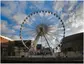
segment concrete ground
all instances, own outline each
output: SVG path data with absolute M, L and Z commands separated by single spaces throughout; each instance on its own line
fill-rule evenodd
M 70 58 L 56 57 L 51 57 L 47 56 L 45 57 L 37 56 L 39 57 L 33 56 L 31 57 L 2 57 L 1 59 L 1 63 L 39 63 L 37 62 L 44 63 L 83 63 L 83 58 L 78 58 L 80 57 L 76 58 Z

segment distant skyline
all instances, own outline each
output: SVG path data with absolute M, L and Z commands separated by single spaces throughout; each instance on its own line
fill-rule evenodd
M 20 25 L 23 21 L 26 16 L 31 13 L 35 11 L 39 11 L 44 10 L 51 11 L 58 14 L 62 19 L 64 22 L 66 30 L 65 32 L 66 32 L 65 36 L 71 35 L 77 33 L 84 32 L 84 22 L 83 17 L 84 19 L 84 14 L 83 12 L 84 8 L 83 4 L 84 2 L 82 1 L 1 1 L 1 7 L 0 5 L 1 9 L 1 14 L 0 12 L 1 16 L 1 21 L 0 25 L 1 35 L 8 37 L 12 39 L 16 40 L 20 39 L 19 33 L 20 29 Z

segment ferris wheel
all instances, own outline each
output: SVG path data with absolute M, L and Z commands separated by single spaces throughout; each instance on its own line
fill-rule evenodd
M 24 42 L 24 39 L 28 40 L 32 40 L 33 42 L 33 46 L 36 47 L 38 43 L 39 44 L 42 44 L 43 47 L 49 47 L 51 51 L 51 48 L 55 48 L 59 45 L 61 44 L 62 37 L 63 39 L 65 36 L 65 27 L 63 22 L 61 18 L 55 13 L 48 11 L 36 11 L 38 12 L 34 12 L 28 15 L 24 20 L 21 25 L 20 32 L 20 39 L 21 39 L 24 46 L 28 49 L 31 49 L 25 44 L 29 41 Z

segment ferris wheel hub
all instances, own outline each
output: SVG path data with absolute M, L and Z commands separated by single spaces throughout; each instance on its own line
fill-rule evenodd
M 36 30 L 39 35 L 42 36 L 46 34 L 47 34 L 48 30 L 48 26 L 44 24 L 41 24 L 37 26 Z

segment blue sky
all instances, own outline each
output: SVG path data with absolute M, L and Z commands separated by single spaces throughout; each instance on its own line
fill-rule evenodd
M 33 12 L 38 11 L 44 10 L 51 11 L 57 14 L 61 17 L 65 24 L 66 30 L 66 34 L 65 34 L 66 36 L 77 33 L 82 32 L 84 32 L 84 24 L 83 17 L 84 19 L 83 9 L 84 11 L 83 2 L 81 1 L 1 1 L 1 7 L 0 5 L 1 9 L 1 29 L 0 27 L 1 31 L 1 35 L 7 36 L 8 37 L 12 39 L 19 39 L 20 35 L 19 37 L 20 25 L 26 16 Z

